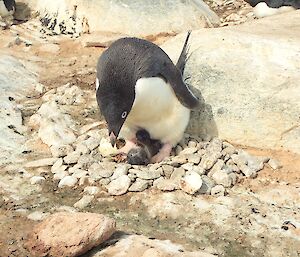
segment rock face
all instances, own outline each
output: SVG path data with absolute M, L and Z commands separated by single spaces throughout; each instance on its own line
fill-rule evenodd
M 214 255 L 208 253 L 203 251 L 196 251 L 192 252 L 184 250 L 183 246 L 179 245 L 173 243 L 168 240 L 163 241 L 161 240 L 154 240 L 149 239 L 144 236 L 132 235 L 124 235 L 117 243 L 113 244 L 102 251 L 97 252 L 93 253 L 93 251 L 90 256 L 95 257 L 113 256 L 124 257 L 186 257 L 213 257 Z
M 184 75 L 191 78 L 186 82 L 192 86 L 202 102 L 201 108 L 193 112 L 188 131 L 193 134 L 217 136 L 235 143 L 257 147 L 277 149 L 283 148 L 300 153 L 300 122 L 299 118 L 300 102 L 300 86 L 298 82 L 300 78 L 300 35 L 296 26 L 300 21 L 300 10 L 272 17 L 235 27 L 209 30 L 193 31 L 190 41 L 191 45 L 190 51 L 191 55 L 188 60 Z M 178 57 L 186 34 L 185 33 L 165 43 L 162 47 L 175 62 Z
M 29 237 L 26 247 L 36 256 L 78 256 L 84 253 L 108 239 L 115 231 L 115 221 L 100 214 L 88 213 L 56 213 L 47 218 L 35 227 Z
M 214 25 L 219 23 L 219 17 L 201 0 L 190 0 L 178 1 L 180 0 L 164 1 L 156 0 L 152 1 L 112 0 L 108 1 L 104 0 L 92 0 L 88 1 L 82 0 L 56 0 L 49 3 L 44 1 L 32 0 L 27 0 L 31 7 L 41 13 L 42 23 L 57 34 L 72 34 L 98 31 L 111 32 L 131 35 L 142 36 L 154 35 L 162 33 L 176 33 L 192 29 L 196 29 Z
M 15 161 L 15 157 L 23 151 L 22 145 L 24 144 L 25 140 L 24 134 L 25 136 L 26 129 L 23 125 L 20 107 L 17 105 L 17 101 L 24 99 L 26 95 L 30 95 L 30 91 L 34 91 L 33 85 L 38 85 L 37 76 L 32 73 L 19 61 L 12 57 L 0 55 L 0 107 L 0 121 L 1 119 L 0 128 L 1 132 L 0 143 L 0 150 L 1 154 L 0 159 L 0 164 L 8 163 L 12 160 Z

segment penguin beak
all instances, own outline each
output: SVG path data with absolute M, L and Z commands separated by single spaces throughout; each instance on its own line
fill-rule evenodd
M 110 139 L 110 142 L 113 147 L 116 145 L 116 137 L 114 133 L 115 132 L 111 132 L 109 135 Z

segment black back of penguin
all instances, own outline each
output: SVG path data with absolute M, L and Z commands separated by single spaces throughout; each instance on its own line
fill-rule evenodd
M 8 11 L 12 11 L 15 10 L 16 6 L 15 0 L 4 0 L 4 4 L 6 8 Z
M 136 38 L 122 38 L 113 43 L 100 57 L 97 68 L 97 77 L 99 80 L 99 87 L 97 93 L 97 97 L 109 93 L 110 90 L 117 90 L 125 95 L 133 96 L 130 100 L 132 105 L 134 98 L 134 91 L 136 82 L 139 78 L 156 77 L 160 77 L 171 84 L 176 96 L 181 103 L 183 105 L 191 109 L 198 106 L 198 100 L 189 90 L 184 83 L 182 77 L 180 70 L 176 67 L 166 53 L 158 46 L 148 41 Z M 129 101 L 125 99 L 121 100 Z
M 295 8 L 296 9 L 300 9 L 300 0 L 245 0 L 253 7 L 254 7 L 259 3 L 264 2 L 271 8 L 279 8 L 283 6 L 291 6 Z

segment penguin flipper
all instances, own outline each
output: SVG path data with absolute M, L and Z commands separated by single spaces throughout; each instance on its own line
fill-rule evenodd
M 191 30 L 189 30 L 184 45 L 178 60 L 176 66 L 178 68 L 182 75 L 183 75 L 185 66 L 187 60 L 188 50 L 189 47 L 188 42 L 191 32 Z

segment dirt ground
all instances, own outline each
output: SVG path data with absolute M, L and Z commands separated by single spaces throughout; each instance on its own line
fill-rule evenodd
M 40 82 L 45 86 L 47 90 L 69 83 L 75 83 L 85 90 L 94 90 L 95 84 L 95 68 L 99 55 L 103 52 L 104 48 L 86 48 L 81 45 L 80 39 L 71 39 L 67 37 L 48 38 L 38 42 L 35 38 L 38 33 L 34 32 L 34 23 L 28 25 L 25 23 L 18 26 L 15 31 L 19 31 L 20 36 L 34 43 L 28 47 L 23 44 L 10 47 L 5 47 L 9 42 L 13 42 L 16 36 L 14 30 L 10 30 L 0 31 L 0 53 L 14 56 L 29 64 L 38 73 Z M 79 197 L 83 190 L 80 187 L 75 190 L 64 190 L 63 193 L 58 193 L 56 185 L 50 184 L 43 189 L 43 192 L 37 192 L 35 197 L 31 196 L 25 199 L 16 199 L 16 201 L 8 202 L 4 201 L 5 194 L 0 199 L 0 257 L 13 256 L 30 256 L 28 252 L 23 247 L 23 243 L 26 236 L 36 222 L 25 218 L 20 212 L 22 208 L 31 210 L 42 209 L 46 212 L 51 211 L 58 203 L 61 205 L 65 202 L 71 202 Z M 270 190 L 279 186 L 291 186 L 296 188 L 300 188 L 300 155 L 284 151 L 276 151 L 243 147 L 241 147 L 250 153 L 259 156 L 268 156 L 276 159 L 282 164 L 282 168 L 274 171 L 270 167 L 266 167 L 259 173 L 257 178 L 253 179 L 248 179 L 241 182 L 236 186 L 249 191 L 257 193 Z M 156 238 L 169 239 L 174 242 L 183 243 L 192 249 L 196 247 L 183 237 L 181 237 L 166 229 L 161 228 L 157 230 Z M 107 206 L 111 201 L 104 201 L 99 205 L 93 208 L 102 208 L 108 215 L 126 208 L 126 198 L 130 196 L 123 196 L 108 208 Z M 140 228 L 138 221 L 134 227 L 133 223 L 125 222 L 118 228 L 131 232 L 151 235 L 151 226 L 155 226 L 155 219 L 149 221 L 148 228 Z M 159 44 L 165 41 L 168 37 L 155 38 L 154 42 Z M 96 120 L 99 115 L 98 110 L 94 110 L 94 113 L 90 116 Z M 5 179 L 11 179 L 15 174 L 6 174 L 3 183 Z M 243 254 L 229 254 L 226 256 L 243 256 Z M 107 196 L 103 193 L 104 200 Z M 123 201 L 123 205 L 119 206 Z

